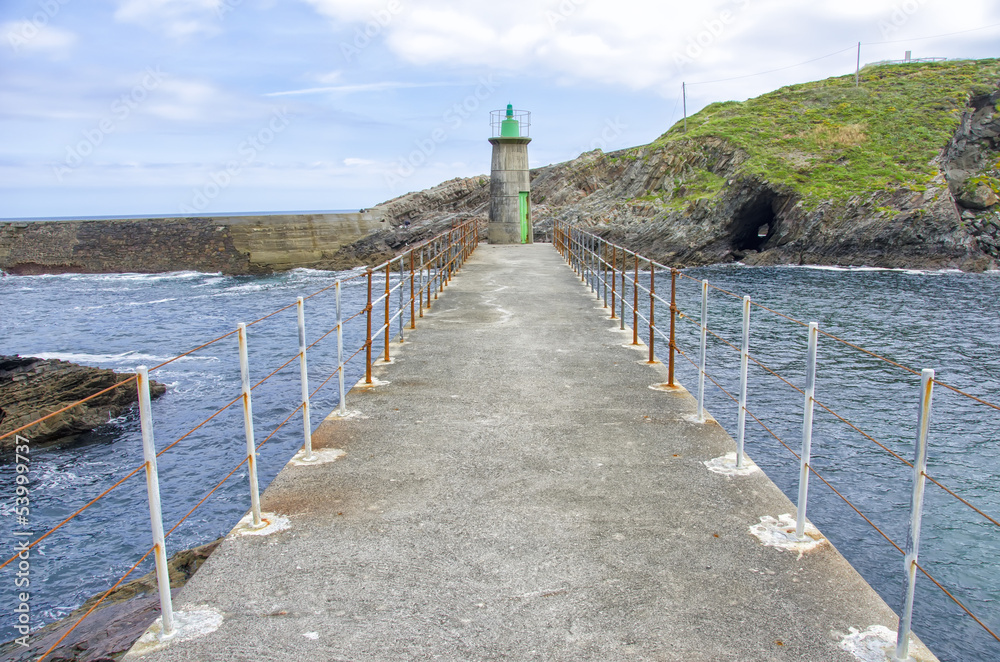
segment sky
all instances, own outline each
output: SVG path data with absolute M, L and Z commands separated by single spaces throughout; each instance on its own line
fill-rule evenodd
M 744 100 L 790 84 L 855 72 L 859 41 L 861 64 L 904 57 L 982 58 L 1000 56 L 1000 4 L 992 0 L 845 0 L 814 2 L 783 0 L 506 0 L 499 2 L 444 0 L 0 0 L 0 218 L 178 215 L 359 209 L 457 177 L 489 174 L 489 111 L 508 105 L 531 112 L 529 158 L 532 167 L 564 161 L 596 148 L 607 151 L 649 143 L 682 117 L 681 85 L 686 82 L 688 114 L 714 101 Z

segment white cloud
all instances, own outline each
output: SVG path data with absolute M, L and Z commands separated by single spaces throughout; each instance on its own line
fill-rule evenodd
M 77 41 L 77 35 L 73 32 L 37 21 L 19 20 L 0 24 L 0 32 L 14 53 L 27 55 L 38 54 L 46 55 L 54 59 L 61 59 L 67 57 Z
M 381 81 L 383 82 L 316 87 L 267 93 L 263 95 L 268 97 L 300 95 L 320 93 L 336 93 L 375 92 L 400 89 L 446 86 L 448 83 L 431 82 L 427 83 L 413 83 L 393 81 Z
M 795 64 L 864 41 L 884 39 L 884 22 L 894 20 L 892 38 L 920 37 L 984 23 L 997 13 L 992 0 L 968 0 L 960 15 L 950 6 L 926 0 L 846 0 L 836 3 L 803 3 L 790 0 L 709 0 L 701 3 L 655 0 L 612 1 L 608 0 L 507 0 L 503 2 L 458 4 L 445 0 L 303 0 L 343 29 L 345 21 L 370 34 L 371 41 L 379 40 L 404 63 L 424 68 L 501 71 L 553 80 L 563 84 L 593 82 L 638 90 L 673 91 L 683 79 L 712 79 L 749 74 Z
M 344 165 L 350 167 L 368 167 L 377 165 L 376 161 L 370 159 L 356 158 L 349 157 L 344 159 L 343 162 Z
M 169 37 L 182 38 L 201 32 L 211 33 L 217 30 L 217 22 L 226 0 L 119 0 L 119 6 L 115 13 L 115 18 L 119 21 L 138 24 L 150 29 L 164 32 Z

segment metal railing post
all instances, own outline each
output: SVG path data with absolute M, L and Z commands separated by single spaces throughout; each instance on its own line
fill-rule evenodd
M 668 385 L 672 387 L 675 385 L 675 361 L 676 339 L 675 332 L 677 308 L 676 301 L 676 290 L 677 270 L 671 267 L 671 292 L 670 315 L 669 343 L 668 366 Z
M 262 526 L 259 498 L 259 489 L 257 476 L 256 453 L 249 373 L 246 327 L 245 323 L 238 323 L 239 354 L 240 363 L 246 444 L 252 515 L 252 525 L 257 528 Z
M 648 363 L 652 364 L 655 363 L 654 346 L 655 334 L 655 267 L 652 261 L 649 259 L 650 277 L 649 308 L 649 334 L 648 357 Z
M 625 331 L 625 313 L 626 301 L 625 297 L 626 269 L 626 257 L 625 250 L 623 247 L 622 258 L 621 283 L 620 310 L 621 309 L 619 317 L 620 323 L 620 330 Z
M 405 299 L 404 288 L 405 278 L 403 257 L 399 256 L 399 279 L 398 284 L 399 290 L 398 303 L 399 301 L 398 314 L 398 326 L 399 342 L 404 344 L 404 309 Z
M 156 574 L 162 619 L 161 640 L 169 639 L 176 634 L 173 621 L 172 602 L 164 536 L 158 480 L 157 460 L 153 432 L 150 398 L 148 370 L 146 366 L 138 366 L 137 371 L 137 386 L 144 459 Z
M 419 310 L 418 315 L 422 318 L 424 313 L 425 305 L 424 297 L 426 288 L 429 294 L 429 289 L 428 285 L 429 281 L 429 267 L 426 260 L 426 245 L 421 247 L 419 276 L 420 282 L 418 308 Z M 429 306 L 429 296 L 427 298 L 427 306 Z
M 607 279 L 608 273 L 607 250 L 607 245 L 603 238 L 601 240 L 600 238 L 601 254 L 600 260 L 602 269 L 601 270 L 603 275 L 602 279 L 603 291 L 603 308 L 608 309 L 608 286 Z
M 743 296 L 743 328 L 741 354 L 739 407 L 738 416 L 737 439 L 737 453 L 736 464 L 737 468 L 744 468 L 744 449 L 747 394 L 747 380 L 749 345 L 750 307 L 750 296 Z
M 391 332 L 390 328 L 391 324 L 390 311 L 391 306 L 390 297 L 391 261 L 387 261 L 385 269 L 384 308 L 384 362 L 390 363 L 390 338 Z
M 336 307 L 337 333 L 337 357 L 339 369 L 338 379 L 339 393 L 339 409 L 341 417 L 346 415 L 345 388 L 345 370 L 343 356 L 343 328 L 341 298 L 341 282 L 339 279 L 336 283 L 335 293 Z
M 800 540 L 804 538 L 808 493 L 809 472 L 811 459 L 811 447 L 814 404 L 818 334 L 818 324 L 810 321 L 808 328 L 807 369 L 805 391 L 802 446 L 800 458 L 800 468 L 796 528 L 796 537 Z
M 903 608 L 899 621 L 895 654 L 895 660 L 904 661 L 909 659 L 908 651 L 919 549 L 927 459 L 927 442 L 932 402 L 934 378 L 935 373 L 934 369 L 923 369 L 921 373 L 921 396 L 919 409 L 917 438 L 915 443 L 914 478 L 911 502 L 911 515 L 904 560 L 906 577 L 906 589 Z
M 699 422 L 705 422 L 705 408 L 704 404 L 705 390 L 705 380 L 707 359 L 706 355 L 707 345 L 707 327 L 708 305 L 708 295 L 709 285 L 707 280 L 702 280 L 701 328 L 700 333 L 700 357 L 698 391 L 698 418 Z
M 632 326 L 633 332 L 633 345 L 639 345 L 637 325 L 638 321 L 638 282 L 639 260 L 638 254 L 634 254 L 633 294 L 633 322 Z
M 369 268 L 366 273 L 367 275 L 367 304 L 366 308 L 367 318 L 366 349 L 366 384 L 372 384 L 372 307 L 372 270 Z
M 617 245 L 612 244 L 611 269 L 611 315 L 610 319 L 614 320 L 617 318 L 616 313 L 616 293 L 617 271 Z
M 410 326 L 411 330 L 416 328 L 415 276 L 414 251 L 411 249 L 409 253 L 410 283 Z
M 304 452 L 303 459 L 309 461 L 314 459 L 311 441 L 311 425 L 306 346 L 304 308 L 304 300 L 300 295 L 297 300 L 298 331 L 300 366 L 300 377 L 304 435 Z

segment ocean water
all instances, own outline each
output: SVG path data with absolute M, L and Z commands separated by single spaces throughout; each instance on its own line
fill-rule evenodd
M 58 358 L 123 370 L 154 365 L 292 302 L 351 274 L 300 270 L 266 277 L 236 277 L 188 272 L 154 275 L 67 275 L 0 278 L 0 352 Z M 939 379 L 992 402 L 1000 401 L 1000 274 L 741 267 L 737 265 L 692 269 L 684 272 L 804 321 L 817 321 L 821 329 L 916 369 L 934 367 Z M 141 472 L 43 542 L 31 558 L 33 626 L 61 617 L 92 595 L 111 586 L 150 547 L 149 520 Z M 821 335 L 816 398 L 901 455 L 912 459 L 920 379 Z M 31 447 L 31 531 L 45 531 L 143 462 L 138 422 L 134 412 L 58 448 Z M 932 484 L 928 485 L 920 562 L 993 629 L 1000 628 L 1000 530 Z M 817 407 L 812 460 L 818 471 L 901 546 L 905 545 L 912 470 Z M 938 387 L 931 420 L 929 473 L 994 517 L 1000 516 L 1000 413 Z M 152 404 L 158 449 L 163 448 L 240 393 L 236 337 L 231 336 L 151 373 L 170 388 L 166 395 Z M 159 461 L 165 526 L 169 529 L 245 456 L 242 411 L 237 405 L 223 413 L 163 455 Z M 811 483 L 809 516 L 894 609 L 899 609 L 903 587 L 903 557 L 815 477 Z M 1000 660 L 1000 646 L 925 578 L 919 577 L 913 628 L 943 660 Z M 227 532 L 249 507 L 246 469 L 240 469 L 167 539 L 168 552 L 207 542 Z M 807 334 L 801 326 L 754 307 L 751 328 L 751 354 L 796 385 L 803 384 Z M 751 363 L 748 408 L 795 450 L 801 442 L 803 396 Z M 251 378 L 256 382 L 298 353 L 295 307 L 249 328 Z M 252 393 L 258 444 L 298 405 L 298 362 L 294 362 Z M 746 451 L 794 501 L 797 492 L 798 462 L 777 440 L 748 418 Z M 302 443 L 301 414 L 296 414 L 261 450 L 259 469 L 262 490 Z M 678 288 L 678 307 L 694 318 L 677 321 L 678 344 L 691 358 L 697 357 L 700 283 L 681 278 Z M 14 553 L 17 525 L 13 504 L 16 474 L 10 457 L 0 461 L 0 531 L 4 560 Z M 740 339 L 740 301 L 713 289 L 710 298 L 709 327 L 735 345 Z M 710 336 L 707 371 L 730 393 L 738 390 L 738 354 Z M 312 343 L 336 324 L 333 290 L 307 300 L 307 339 Z M 331 334 L 309 353 L 310 381 L 314 389 L 336 369 L 336 338 Z M 14 638 L 15 578 L 10 568 L 0 571 L 0 640 Z M 709 413 L 734 434 L 737 406 L 709 382 L 706 389 Z M 345 318 L 361 309 L 367 295 L 364 278 L 343 286 Z M 336 377 L 313 400 L 313 426 L 337 404 Z M 349 356 L 364 342 L 364 316 L 345 325 L 345 354 Z M 683 357 L 677 357 L 678 379 L 694 393 L 697 373 Z M 363 355 L 347 366 L 348 386 L 364 375 Z M 656 291 L 669 293 L 669 276 L 659 276 Z M 668 320 L 667 308 L 657 305 L 657 320 Z M 374 291 L 384 290 L 384 280 L 376 276 Z M 666 357 L 666 347 L 658 340 L 657 356 Z

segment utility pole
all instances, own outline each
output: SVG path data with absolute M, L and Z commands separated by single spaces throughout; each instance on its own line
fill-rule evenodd
M 857 53 L 856 73 L 855 82 L 856 89 L 859 85 L 860 60 L 861 41 L 858 42 Z
M 683 112 L 684 118 L 684 132 L 685 134 L 687 129 L 686 114 L 686 83 L 682 81 Z

